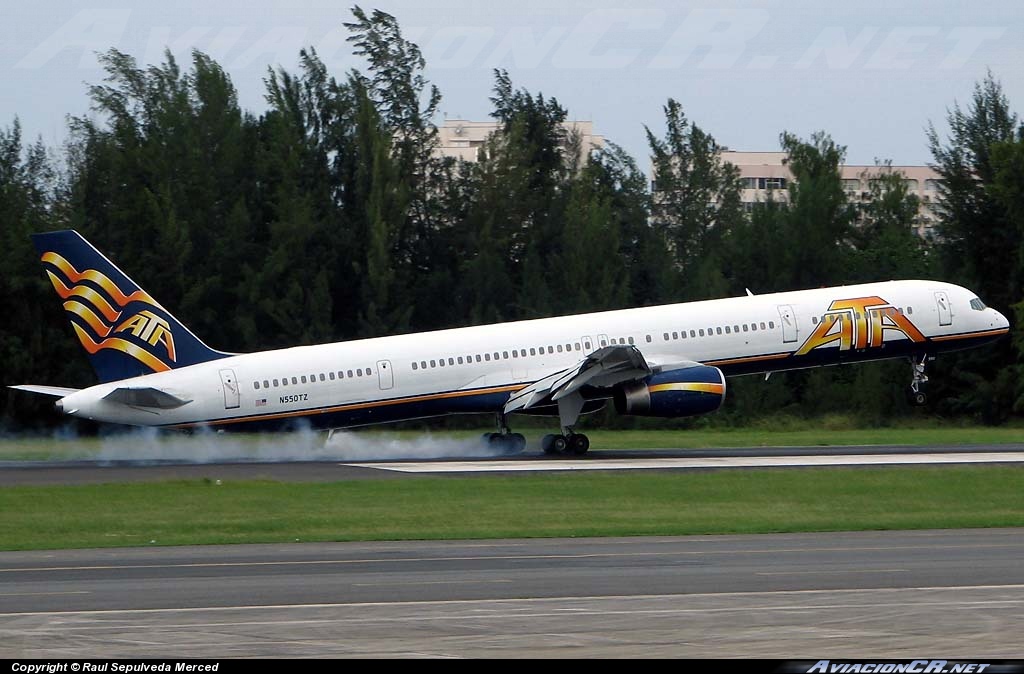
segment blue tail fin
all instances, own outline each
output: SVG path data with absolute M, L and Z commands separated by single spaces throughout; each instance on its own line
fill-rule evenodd
M 31 235 L 49 278 L 62 301 L 73 328 L 101 382 L 109 382 L 214 360 L 230 355 L 208 347 L 76 231 L 67 230 Z

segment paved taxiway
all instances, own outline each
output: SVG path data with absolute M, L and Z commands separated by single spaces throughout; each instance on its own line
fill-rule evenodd
M 1024 535 L 1015 529 L 738 536 L 225 546 L 0 553 L 0 657 L 225 656 L 253 655 L 324 656 L 425 655 L 440 656 L 672 656 L 863 657 L 866 653 L 891 657 L 1020 657 L 1024 651 Z
M 1024 464 L 1024 444 L 940 446 L 872 446 L 749 448 L 690 450 L 668 449 L 595 451 L 582 458 L 546 457 L 539 454 L 526 454 L 514 457 L 388 461 L 373 462 L 344 460 L 344 456 L 332 461 L 228 462 L 193 464 L 180 462 L 82 461 L 0 462 L 0 486 L 59 484 L 84 484 L 191 479 L 265 479 L 302 482 L 323 482 L 359 479 L 395 479 L 417 474 L 439 474 L 472 475 L 500 473 L 509 474 L 558 470 L 698 470 L 740 468 L 789 468 L 798 467 L 989 463 Z

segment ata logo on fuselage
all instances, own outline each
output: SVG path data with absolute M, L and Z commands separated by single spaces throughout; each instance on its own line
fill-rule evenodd
M 915 343 L 927 341 L 925 337 L 903 313 L 880 297 L 868 297 L 833 301 L 825 314 L 804 343 L 793 355 L 804 355 L 817 348 L 837 343 L 840 351 L 882 347 L 887 333 L 897 332 Z

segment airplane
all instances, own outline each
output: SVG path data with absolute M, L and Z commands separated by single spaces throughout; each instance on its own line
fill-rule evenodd
M 709 414 L 722 406 L 729 377 L 903 357 L 911 362 L 910 400 L 925 404 L 926 363 L 939 354 L 988 344 L 1009 333 L 1008 320 L 966 288 L 937 281 L 905 280 L 747 296 L 459 328 L 241 354 L 212 350 L 74 229 L 31 235 L 40 260 L 101 383 L 82 390 L 22 384 L 11 388 L 57 397 L 56 407 L 65 414 L 101 422 L 172 429 L 259 431 L 301 427 L 330 430 L 463 413 L 494 413 L 498 430 L 484 439 L 502 452 L 517 453 L 525 448 L 525 436 L 511 431 L 507 419 L 514 413 L 558 416 L 560 432 L 544 436 L 541 445 L 546 454 L 584 455 L 591 445 L 586 435 L 575 430 L 581 414 L 601 409 L 610 399 L 621 414 L 669 418 Z

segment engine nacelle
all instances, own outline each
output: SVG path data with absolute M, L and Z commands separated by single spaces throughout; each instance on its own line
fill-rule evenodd
M 696 365 L 689 367 L 666 371 L 651 375 L 640 381 L 620 385 L 614 389 L 614 401 L 617 412 L 621 414 L 661 417 L 680 417 L 700 415 L 716 411 L 724 400 L 726 387 L 724 374 L 717 368 L 705 365 Z

